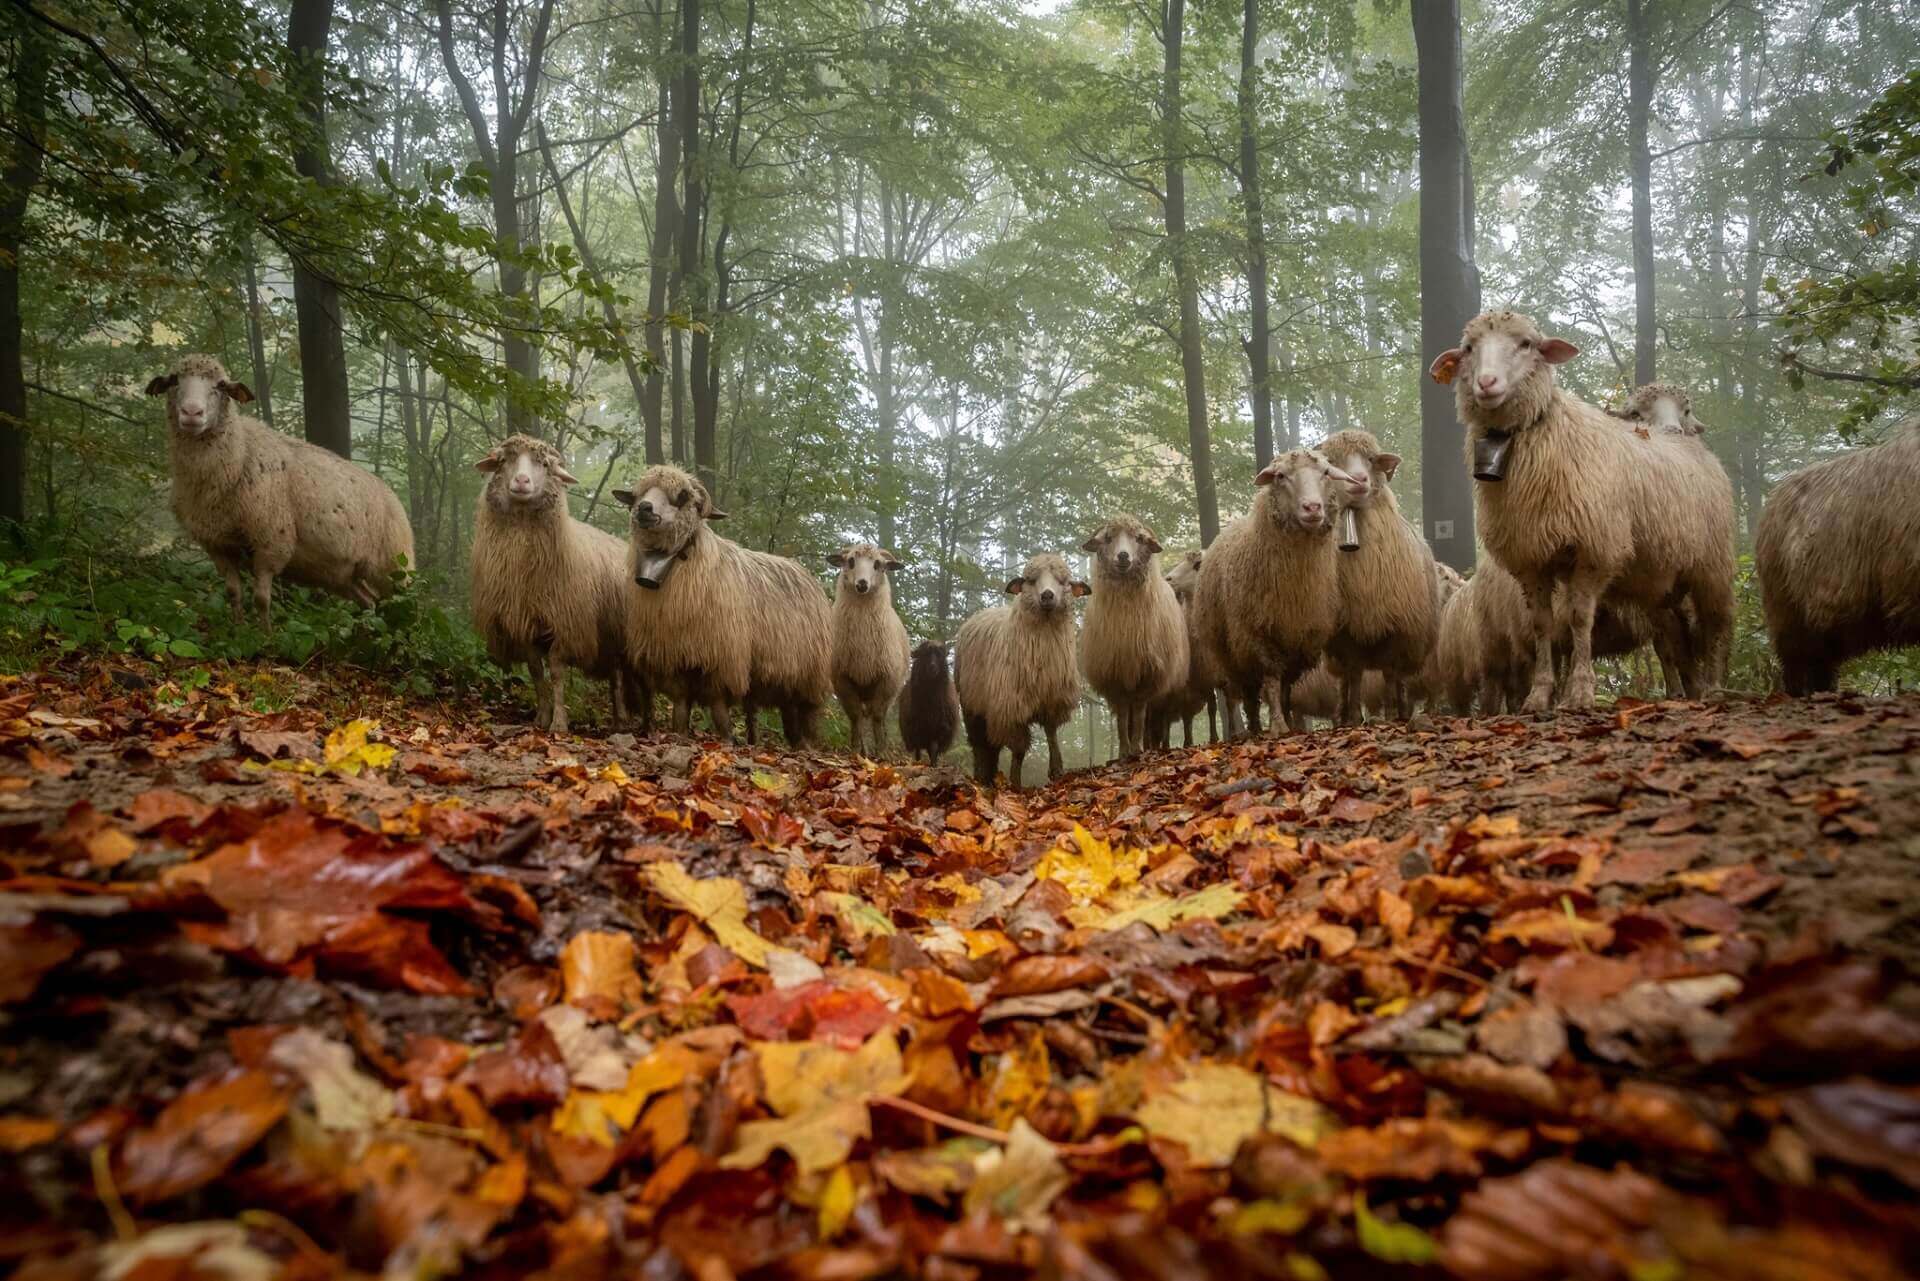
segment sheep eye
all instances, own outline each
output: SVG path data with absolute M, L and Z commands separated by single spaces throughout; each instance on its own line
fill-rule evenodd
M 674 500 L 674 505 L 679 506 L 683 506 L 688 502 L 690 495 L 689 491 L 683 490 L 678 492 Z
M 1474 349 L 1472 344 L 1468 343 L 1463 346 L 1462 351 L 1464 355 L 1471 355 Z
M 1530 349 L 1533 345 L 1530 339 L 1523 338 L 1520 342 L 1519 345 L 1522 350 Z

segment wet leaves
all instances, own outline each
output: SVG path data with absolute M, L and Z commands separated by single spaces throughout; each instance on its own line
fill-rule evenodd
M 479 714 L 382 702 L 366 691 L 265 716 L 35 677 L 0 689 L 0 981 L 10 1040 L 0 1055 L 0 1151 L 32 1173 L 0 1226 L 35 1265 L 107 1234 L 100 1198 L 125 1202 L 131 1238 L 87 1259 L 149 1275 L 481 1271 L 600 1277 L 641 1270 L 804 1276 L 1454 1275 L 1479 1279 L 1703 1277 L 1890 1274 L 1920 1236 L 1899 1205 L 1915 1189 L 1920 996 L 1904 964 L 1919 929 L 1903 839 L 1920 821 L 1906 756 L 1920 736 L 1920 703 L 1634 704 L 1590 716 L 1386 726 L 1153 754 L 1024 795 L 980 793 L 952 772 L 660 739 L 551 738 Z M 220 1220 L 241 1204 L 279 1217 Z

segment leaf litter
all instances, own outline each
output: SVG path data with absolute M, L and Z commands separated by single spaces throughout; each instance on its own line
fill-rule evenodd
M 839 1277 L 1436 1275 L 1482 1278 L 1897 1277 L 1920 1267 L 1919 955 L 1920 699 L 1725 700 L 1545 719 L 1429 720 L 1152 754 L 1021 795 L 980 793 L 956 770 L 621 735 L 552 739 L 469 708 L 421 706 L 318 680 L 268 718 L 201 691 L 179 703 L 94 672 L 5 679 L 0 744 L 0 1155 L 0 1256 L 22 1276 L 316 1276 L 350 1272 Z

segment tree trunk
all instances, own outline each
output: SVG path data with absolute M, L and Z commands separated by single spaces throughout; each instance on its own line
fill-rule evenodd
M 11 103 L 15 139 L 0 189 L 0 524 L 24 524 L 27 480 L 27 410 L 23 321 L 20 288 L 25 217 L 32 194 L 41 178 L 48 71 L 46 44 L 37 33 L 17 25 Z
M 1742 545 L 1751 547 L 1763 512 L 1766 483 L 1763 452 L 1766 412 L 1760 401 L 1760 371 L 1764 366 L 1764 335 L 1761 331 L 1763 277 L 1767 260 L 1763 204 L 1773 191 L 1773 174 L 1755 157 L 1749 156 L 1746 166 L 1746 236 L 1742 290 L 1744 320 L 1741 414 L 1735 430 L 1736 478 L 1745 525 Z M 1761 10 L 1752 37 L 1743 44 L 1739 71 L 1742 97 L 1740 118 L 1743 131 L 1749 131 L 1766 63 L 1767 17 Z
M 1258 0 L 1244 0 L 1239 91 L 1240 183 L 1247 227 L 1247 272 L 1250 302 L 1250 334 L 1248 344 L 1256 469 L 1264 469 L 1274 456 L 1272 395 L 1270 377 L 1271 349 L 1266 240 L 1260 183 L 1260 162 L 1257 143 L 1257 88 Z
M 308 441 L 349 459 L 352 453 L 352 423 L 339 296 L 335 282 L 312 271 L 297 257 L 292 266 L 301 363 L 304 434 Z M 298 91 L 308 128 L 294 149 L 295 167 L 302 176 L 322 186 L 333 185 L 324 101 L 325 67 L 334 0 L 293 0 L 289 17 L 288 46 L 301 79 Z
M 1655 380 L 1656 308 L 1655 266 L 1651 198 L 1651 158 L 1648 136 L 1655 81 L 1647 9 L 1650 0 L 1627 0 L 1629 53 L 1628 123 L 1632 197 L 1632 243 L 1636 303 L 1635 384 L 1645 384 Z
M 1422 488 L 1424 529 L 1439 560 L 1465 573 L 1475 562 L 1474 513 L 1470 480 L 1464 463 L 1452 389 L 1423 376 L 1425 368 L 1444 351 L 1456 345 L 1467 321 L 1480 310 L 1480 284 L 1474 257 L 1474 206 L 1470 159 L 1464 122 L 1459 0 L 1422 0 L 1411 7 L 1418 62 L 1422 378 Z
M 1181 69 L 1185 0 L 1166 0 L 1164 35 L 1165 54 L 1162 105 L 1165 148 L 1165 227 L 1179 295 L 1181 353 L 1191 456 L 1202 545 L 1209 546 L 1219 530 L 1218 504 L 1210 454 L 1210 433 L 1204 379 L 1203 335 L 1199 316 L 1198 284 L 1187 238 L 1184 180 Z
M 679 120 L 684 173 L 679 263 L 680 275 L 690 314 L 700 325 L 688 334 L 687 378 L 692 417 L 693 457 L 696 474 L 711 493 L 716 489 L 715 424 L 717 405 L 709 404 L 711 341 L 707 278 L 704 270 L 706 189 L 701 150 L 701 82 L 699 60 L 701 0 L 681 0 L 682 20 L 679 74 L 674 108 Z
M 669 259 L 677 242 L 677 202 L 674 188 L 679 165 L 679 143 L 671 108 L 671 78 L 665 72 L 664 0 L 659 0 L 655 11 L 656 46 L 663 54 L 659 79 L 653 240 L 650 249 L 649 282 L 645 337 L 649 366 L 640 405 L 644 424 L 648 465 L 662 463 L 666 459 L 662 417 L 663 383 L 667 366 L 665 335 L 662 319 L 668 308 Z
M 895 550 L 897 541 L 897 489 L 895 469 L 898 428 L 898 404 L 896 396 L 893 291 L 904 285 L 904 272 L 896 270 L 897 243 L 894 228 L 893 187 L 884 175 L 880 180 L 882 250 L 887 272 L 885 287 L 880 296 L 877 325 L 877 377 L 875 385 L 877 432 L 877 528 L 882 547 Z
M 264 310 L 260 299 L 253 238 L 249 236 L 244 247 L 245 270 L 248 310 L 248 332 L 253 383 L 250 389 L 254 392 L 259 416 L 270 427 L 274 422 L 271 394 L 270 373 L 264 347 Z

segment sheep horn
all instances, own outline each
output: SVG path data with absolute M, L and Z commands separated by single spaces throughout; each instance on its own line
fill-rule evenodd
M 1474 457 L 1473 478 L 1480 481 L 1497 482 L 1504 479 L 1510 454 L 1512 436 L 1506 432 L 1479 437 L 1475 440 L 1473 450 Z

